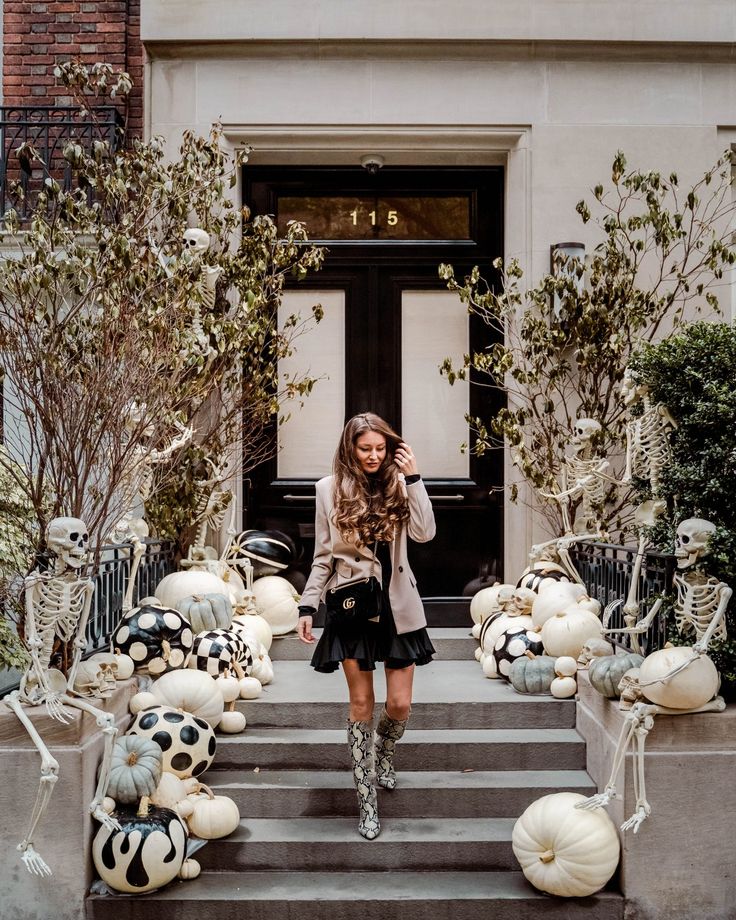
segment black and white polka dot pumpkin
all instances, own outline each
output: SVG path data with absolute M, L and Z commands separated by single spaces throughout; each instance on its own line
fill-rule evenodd
M 192 646 L 194 636 L 189 623 L 180 612 L 174 609 L 148 604 L 130 610 L 123 618 L 112 636 L 113 646 L 132 659 L 137 670 L 147 669 L 152 676 L 159 676 L 164 673 L 184 666 Z
M 526 588 L 538 593 L 539 589 L 543 582 L 569 582 L 570 579 L 566 572 L 558 565 L 553 563 L 546 563 L 548 564 L 536 566 L 525 572 L 520 578 L 517 583 L 517 588 Z
M 499 675 L 506 680 L 510 679 L 511 666 L 516 659 L 522 657 L 527 651 L 531 651 L 536 657 L 545 654 L 540 634 L 523 625 L 512 625 L 498 636 L 494 645 L 493 654 Z
M 114 812 L 114 816 L 120 824 L 120 830 L 112 830 L 105 826 L 100 826 L 93 841 L 92 851 L 94 866 L 102 879 L 113 891 L 138 894 L 154 890 L 173 880 L 178 874 L 186 855 L 187 830 L 179 815 L 171 809 L 149 806 L 147 814 L 142 815 L 136 810 Z
M 236 661 L 246 675 L 250 675 L 253 665 L 253 654 L 243 635 L 239 631 L 224 629 L 216 629 L 198 633 L 194 638 L 192 653 L 189 660 L 189 667 L 204 671 L 216 677 L 227 669 L 232 667 L 232 662 Z
M 208 722 L 189 713 L 166 706 L 154 706 L 141 711 L 137 715 L 127 734 L 138 735 L 149 738 L 159 744 L 163 752 L 162 770 L 173 773 L 183 779 L 202 774 L 210 765 L 215 755 L 217 742 L 214 731 Z

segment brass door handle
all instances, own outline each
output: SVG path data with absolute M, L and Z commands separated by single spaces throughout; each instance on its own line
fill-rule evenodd
M 283 497 L 284 501 L 290 502 L 309 501 L 316 501 L 316 495 L 303 495 L 285 494 Z
M 431 501 L 439 501 L 460 502 L 464 501 L 464 495 L 460 494 L 447 495 L 439 494 L 429 496 Z

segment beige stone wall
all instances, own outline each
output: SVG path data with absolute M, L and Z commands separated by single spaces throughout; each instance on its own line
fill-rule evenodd
M 186 127 L 206 131 L 214 120 L 222 120 L 234 144 L 250 141 L 255 147 L 252 163 L 357 164 L 363 152 L 381 152 L 389 164 L 506 164 L 507 170 L 505 229 L 506 257 L 518 257 L 532 279 L 548 269 L 550 243 L 573 239 L 594 245 L 592 231 L 582 226 L 573 207 L 597 182 L 606 180 L 615 150 L 623 148 L 633 166 L 678 172 L 684 182 L 701 174 L 736 136 L 736 67 L 730 43 L 736 38 L 736 7 L 730 0 L 627 2 L 540 0 L 536 2 L 375 2 L 367 6 L 327 0 L 299 3 L 280 0 L 267 4 L 212 2 L 193 7 L 173 0 L 143 0 L 142 29 L 150 60 L 148 129 L 175 144 Z M 510 576 L 522 569 L 527 546 L 541 538 L 527 509 L 508 508 L 506 568 Z

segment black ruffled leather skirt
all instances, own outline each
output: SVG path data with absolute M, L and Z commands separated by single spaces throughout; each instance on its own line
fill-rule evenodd
M 357 659 L 361 671 L 374 671 L 377 662 L 383 662 L 386 667 L 398 669 L 413 665 L 424 665 L 431 661 L 435 651 L 425 627 L 398 636 L 386 591 L 383 595 L 383 606 L 378 622 L 368 621 L 355 621 L 339 616 L 332 616 L 328 613 L 326 623 L 311 660 L 311 665 L 317 672 L 333 673 L 344 659 Z

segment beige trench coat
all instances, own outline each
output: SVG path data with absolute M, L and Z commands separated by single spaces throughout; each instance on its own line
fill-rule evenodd
M 317 608 L 328 588 L 373 576 L 381 580 L 381 565 L 370 547 L 358 546 L 345 542 L 333 522 L 333 476 L 328 476 L 316 482 L 315 552 L 311 571 L 299 604 Z M 391 545 L 392 573 L 388 591 L 397 633 L 402 634 L 426 626 L 426 618 L 414 575 L 408 563 L 407 550 L 407 536 L 418 542 L 427 542 L 434 537 L 436 530 L 433 509 L 422 479 L 404 487 L 408 498 L 410 517 Z

